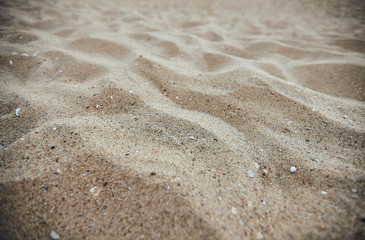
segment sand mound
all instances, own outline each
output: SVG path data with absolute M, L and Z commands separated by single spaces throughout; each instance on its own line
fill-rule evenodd
M 365 170 L 365 63 L 364 4 L 360 1 L 216 1 L 116 1 L 86 0 L 82 1 L 19 0 L 2 2 L 0 6 L 1 19 L 0 58 L 1 83 L 0 94 L 0 239 L 46 239 L 53 230 L 63 239 L 95 238 L 100 239 L 343 239 L 360 239 L 365 237 Z

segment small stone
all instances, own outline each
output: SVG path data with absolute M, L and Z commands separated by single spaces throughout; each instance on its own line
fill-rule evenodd
M 258 170 L 260 167 L 260 165 L 259 164 L 255 162 L 255 166 Z
M 54 127 L 53 130 L 57 130 L 57 127 Z
M 94 187 L 90 189 L 90 191 L 94 196 L 98 196 L 100 194 L 101 190 L 101 188 L 97 186 L 94 186 Z
M 293 173 L 297 170 L 296 167 L 292 166 L 290 169 L 291 172 Z
M 323 191 L 321 191 L 321 194 L 326 195 L 327 195 L 327 192 Z
M 266 174 L 268 174 L 268 170 L 264 169 L 263 172 Z
M 265 207 L 267 204 L 267 202 L 263 200 L 261 200 L 262 203 Z
M 355 193 L 357 192 L 357 189 L 352 189 L 352 192 Z
M 311 160 L 316 162 L 320 162 L 320 160 L 313 158 L 311 158 Z
M 11 60 L 9 60 L 9 64 L 12 65 L 13 63 L 13 61 Z
M 237 213 L 237 209 L 234 207 L 232 207 L 231 210 L 232 214 L 236 215 Z
M 51 239 L 56 240 L 60 239 L 60 238 L 59 234 L 52 230 L 50 233 L 50 235 Z
M 26 56 L 24 57 L 30 56 L 26 53 L 22 53 L 19 55 L 24 56 Z
M 193 136 L 189 136 L 190 141 L 191 140 L 194 140 L 196 138 Z
M 239 223 L 241 226 L 244 226 L 244 223 L 240 218 Z
M 344 115 L 343 118 L 346 118 L 344 119 L 348 118 L 348 115 Z
M 97 110 L 99 107 L 98 103 L 96 106 Z
M 129 93 L 133 94 L 133 91 L 129 90 Z
M 18 108 L 16 108 L 15 113 L 16 116 L 19 116 L 19 113 L 20 109 Z
M 61 172 L 59 168 L 58 167 L 56 171 L 58 175 L 59 174 L 61 173 Z
M 247 175 L 248 173 L 249 177 L 253 178 L 254 176 L 254 175 L 253 171 L 249 170 L 248 172 L 247 170 Z
M 113 99 L 113 96 L 110 96 L 111 99 Z

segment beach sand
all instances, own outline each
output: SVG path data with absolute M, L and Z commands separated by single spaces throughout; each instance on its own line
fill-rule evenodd
M 254 1 L 190 1 L 147 0 L 143 1 L 87 0 L 81 1 L 57 0 L 1 1 L 0 70 L 0 239 L 7 239 L 66 239 L 365 239 L 365 227 L 365 5 L 363 1 L 318 0 Z

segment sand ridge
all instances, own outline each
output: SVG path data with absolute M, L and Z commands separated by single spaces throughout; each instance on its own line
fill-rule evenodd
M 81 1 L 6 1 L 0 5 L 2 15 L 0 59 L 0 115 L 1 143 L 0 166 L 0 237 L 6 239 L 48 239 L 52 230 L 58 233 L 62 239 L 170 239 L 360 239 L 364 237 L 364 196 L 365 118 L 364 4 L 360 1 L 204 1 L 118 1 L 85 0 Z

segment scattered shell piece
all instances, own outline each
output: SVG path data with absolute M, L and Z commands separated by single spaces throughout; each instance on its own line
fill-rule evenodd
M 56 171 L 59 175 L 61 172 L 59 168 L 58 167 Z
M 236 215 L 237 213 L 237 209 L 234 207 L 232 207 L 231 210 L 232 214 Z
M 21 141 L 25 141 L 24 140 L 23 136 L 22 138 L 20 138 Z
M 357 189 L 352 189 L 352 192 L 356 193 L 357 191 Z
M 296 171 L 297 170 L 296 167 L 292 166 L 290 169 L 290 170 L 292 173 Z
M 327 195 L 327 192 L 323 191 L 321 191 L 321 194 L 326 195 Z
M 348 115 L 344 115 L 343 118 L 346 118 L 344 119 L 348 118 Z
M 133 91 L 129 90 L 129 93 L 133 94 Z
M 24 56 L 26 56 L 24 57 L 30 56 L 26 53 L 22 53 L 19 55 Z
M 97 110 L 99 107 L 98 103 L 96 106 Z
M 239 223 L 241 226 L 244 226 L 244 223 L 240 218 Z
M 94 187 L 90 189 L 90 191 L 94 196 L 98 196 L 100 194 L 101 190 L 101 188 L 97 186 L 94 186 Z
M 56 240 L 58 240 L 60 238 L 59 234 L 52 230 L 50 233 L 50 235 L 51 239 Z
M 220 197 L 217 199 L 220 201 L 222 201 L 222 198 Z
M 263 200 L 261 201 L 264 206 L 268 205 L 267 204 L 267 202 Z
M 263 235 L 259 232 L 258 231 L 256 235 L 257 239 L 259 239 L 259 240 L 263 239 Z
M 316 162 L 320 162 L 320 160 L 313 158 L 311 158 L 311 160 Z
M 255 166 L 258 170 L 260 167 L 260 165 L 259 164 L 255 162 Z
M 180 97 L 176 96 L 175 99 L 178 99 Z
M 19 55 L 19 53 L 15 52 L 11 52 L 11 55 Z
M 254 177 L 254 175 L 253 171 L 249 170 L 248 172 L 247 170 L 247 174 L 252 178 Z
M 16 116 L 19 116 L 19 113 L 20 109 L 18 108 L 16 108 L 15 113 Z
M 169 190 L 170 188 L 170 186 L 167 186 L 166 189 Z
M 54 127 L 53 130 L 57 130 L 57 127 Z
M 37 56 L 37 53 L 33 53 L 32 56 L 35 57 Z
M 268 174 L 268 170 L 264 169 L 263 172 L 266 174 Z
M 193 136 L 189 136 L 190 141 L 191 140 L 194 140 L 196 138 Z
M 113 99 L 113 96 L 110 96 L 111 99 Z
M 11 60 L 9 60 L 9 64 L 12 65 L 13 63 L 13 61 Z

